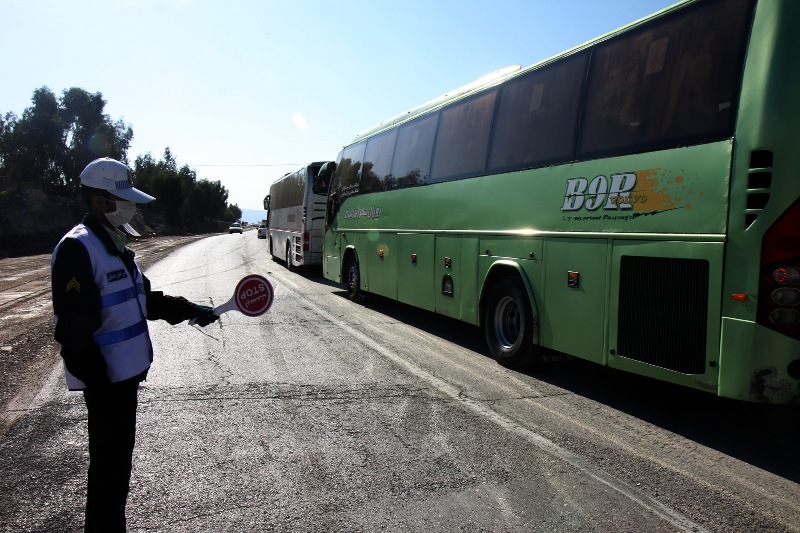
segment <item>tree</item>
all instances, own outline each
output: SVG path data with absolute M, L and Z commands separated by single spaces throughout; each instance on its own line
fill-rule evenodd
M 127 154 L 133 135 L 132 129 L 121 120 L 115 122 L 103 112 L 105 103 L 100 92 L 91 94 L 81 88 L 72 88 L 64 91 L 59 100 L 47 86 L 34 90 L 31 106 L 24 111 L 19 119 L 14 114 L 7 114 L 0 130 L 0 178 L 7 186 L 24 185 L 67 194 L 77 191 L 79 184 L 79 173 L 90 161 L 99 157 L 111 157 L 127 162 Z
M 225 217 L 227 221 L 236 221 L 241 219 L 242 213 L 241 209 L 238 206 L 238 204 L 228 205 L 226 213 L 226 217 Z
M 12 157 L 14 148 L 13 137 L 15 127 L 17 120 L 17 116 L 13 113 L 9 112 L 4 116 L 0 115 L 0 190 L 6 189 L 9 185 L 9 165 Z
M 106 102 L 100 92 L 92 94 L 82 89 L 73 87 L 62 93 L 61 104 L 64 133 L 64 143 L 68 148 L 68 156 L 64 162 L 64 172 L 66 183 L 71 188 L 75 188 L 79 182 L 79 174 L 88 163 L 99 157 L 110 157 L 127 163 L 127 152 L 133 137 L 133 130 L 121 120 L 113 122 L 109 116 L 103 113 Z
M 152 204 L 147 204 L 147 208 L 161 214 L 167 224 L 182 226 L 185 219 L 184 214 L 185 203 L 191 192 L 190 188 L 186 186 L 185 181 L 177 170 L 176 160 L 167 146 L 162 160 L 156 162 L 149 153 L 145 156 L 137 157 L 134 166 L 134 181 L 140 189 L 157 198 Z
M 156 197 L 156 201 L 143 206 L 143 209 L 160 214 L 166 223 L 187 229 L 196 221 L 208 221 L 227 217 L 227 204 L 228 192 L 219 181 L 197 180 L 195 171 L 187 165 L 179 167 L 176 159 L 169 147 L 164 150 L 163 159 L 157 161 L 149 154 L 137 157 L 134 163 L 134 183 L 136 187 Z
M 47 87 L 35 90 L 32 99 L 32 106 L 24 111 L 22 117 L 10 124 L 11 129 L 5 137 L 4 160 L 5 181 L 10 185 L 26 184 L 39 187 L 58 186 L 61 182 L 60 162 L 63 158 L 64 148 L 62 140 L 62 129 L 58 103 L 54 94 Z
M 128 163 L 128 152 L 134 131 L 121 120 L 114 121 L 104 111 L 106 103 L 101 93 L 90 93 L 76 86 L 63 91 L 59 99 L 47 86 L 34 90 L 30 106 L 19 116 L 10 112 L 0 116 L 0 192 L 16 187 L 33 187 L 70 196 L 79 189 L 80 181 L 79 174 L 88 163 L 99 157 L 109 157 Z M 176 158 L 168 146 L 161 160 L 156 160 L 148 153 L 135 159 L 132 177 L 134 186 L 156 197 L 157 201 L 141 206 L 143 211 L 160 214 L 167 223 L 187 229 L 196 220 L 213 221 L 221 218 L 240 219 L 241 209 L 227 204 L 228 192 L 219 181 L 197 181 L 196 172 L 187 165 L 179 166 Z
M 197 182 L 190 199 L 190 204 L 192 208 L 192 215 L 198 219 L 203 220 L 216 220 L 223 219 L 226 213 L 227 207 L 228 192 L 222 185 L 220 181 L 201 180 Z
M 160 171 L 152 178 L 150 183 L 152 194 L 157 200 L 153 203 L 168 224 L 179 226 L 183 226 L 184 218 L 184 204 L 187 198 L 181 182 L 178 176 L 164 171 Z

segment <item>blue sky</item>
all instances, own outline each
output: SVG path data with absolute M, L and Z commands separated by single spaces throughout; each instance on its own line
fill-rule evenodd
M 229 201 L 244 209 L 260 209 L 271 181 L 307 162 L 332 159 L 359 131 L 498 69 L 515 64 L 526 67 L 673 4 L 674 0 L 395 0 L 283 0 L 279 1 L 209 0 L 0 0 L 0 69 L 4 78 L 0 88 L 0 113 L 23 113 L 35 89 L 46 85 L 57 95 L 72 86 L 103 94 L 110 118 L 130 124 L 135 132 L 128 159 L 150 152 L 158 160 L 168 146 L 180 165 L 189 164 L 201 179 L 220 180 L 229 191 Z

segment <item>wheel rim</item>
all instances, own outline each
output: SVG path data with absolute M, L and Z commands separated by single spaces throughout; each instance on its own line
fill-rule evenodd
M 516 301 L 511 296 L 505 296 L 498 301 L 494 315 L 493 328 L 496 339 L 504 351 L 509 350 L 514 347 L 522 335 L 524 318 Z
M 359 273 L 357 264 L 353 263 L 349 267 L 348 285 L 348 289 L 351 294 L 355 293 L 358 289 L 359 285 Z

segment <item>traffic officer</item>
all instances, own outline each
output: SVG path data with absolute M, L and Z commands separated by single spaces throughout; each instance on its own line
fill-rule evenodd
M 164 319 L 172 325 L 193 318 L 199 326 L 205 326 L 217 320 L 210 307 L 194 304 L 182 297 L 171 296 L 152 290 L 150 281 L 141 272 L 134 258 L 134 252 L 126 247 L 126 232 L 138 235 L 128 224 L 136 210 L 136 203 L 148 203 L 155 198 L 133 187 L 126 164 L 109 158 L 100 158 L 90 163 L 80 175 L 82 195 L 88 211 L 83 220 L 62 238 L 54 250 L 51 261 L 52 294 L 55 318 L 55 339 L 60 344 L 68 389 L 83 391 L 88 413 L 89 461 L 85 531 L 126 531 L 125 508 L 132 466 L 139 385 L 146 377 L 154 356 L 146 320 Z

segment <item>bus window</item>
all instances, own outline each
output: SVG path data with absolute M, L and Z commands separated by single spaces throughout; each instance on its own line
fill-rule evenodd
M 438 113 L 434 113 L 423 118 L 413 120 L 399 128 L 395 153 L 392 165 L 391 175 L 396 182 L 391 183 L 391 188 L 401 188 L 427 184 L 429 177 L 430 165 L 436 126 L 438 121 Z
M 588 54 L 581 54 L 549 67 L 534 71 L 530 74 L 505 84 L 500 93 L 489 162 L 489 173 L 539 166 L 568 160 L 573 157 L 575 133 L 582 86 Z
M 398 130 L 394 129 L 387 132 L 368 139 L 362 172 L 361 181 L 361 193 L 375 192 L 397 188 L 392 186 L 393 179 L 390 172 L 393 153 Z
M 336 194 L 337 198 L 340 203 L 349 197 L 359 194 L 360 190 L 360 179 L 362 163 L 366 144 L 365 142 L 361 142 L 345 149 L 343 153 L 335 174 L 332 192 Z
M 279 209 L 291 206 L 302 205 L 305 193 L 305 182 L 306 172 L 304 168 L 292 174 L 288 174 L 283 177 L 280 186 L 276 188 L 275 192 L 271 194 L 270 204 L 273 209 Z
M 487 151 L 495 100 L 497 91 L 495 90 L 456 104 L 442 111 L 441 124 L 437 135 L 430 181 L 435 182 L 485 174 Z
M 327 195 L 333 174 L 336 168 L 336 163 L 331 161 L 324 163 L 317 173 L 313 180 L 312 191 L 315 194 Z
M 732 136 L 746 35 L 745 26 L 748 20 L 748 0 L 733 0 L 729 2 L 712 2 L 689 7 L 672 16 L 663 17 L 656 22 L 599 45 L 594 52 L 589 76 L 585 117 L 578 158 L 596 155 L 623 153 L 703 142 Z

